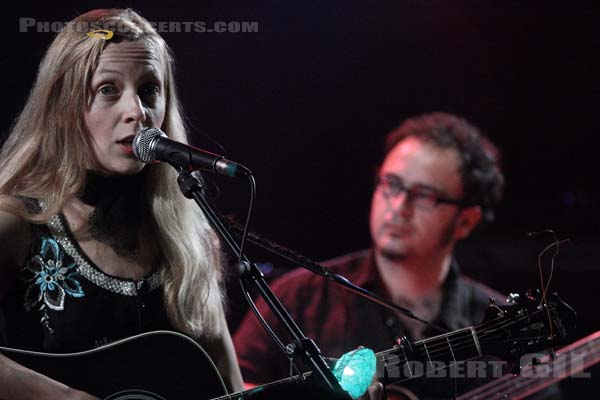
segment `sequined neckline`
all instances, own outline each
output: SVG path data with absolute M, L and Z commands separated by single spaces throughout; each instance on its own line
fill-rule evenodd
M 69 229 L 63 214 L 61 213 L 50 218 L 47 224 L 53 237 L 60 245 L 67 254 L 72 257 L 76 264 L 78 272 L 86 279 L 96 285 L 106 290 L 119 294 L 130 296 L 135 296 L 146 285 L 149 292 L 161 285 L 160 272 L 156 271 L 147 277 L 141 280 L 136 280 L 116 277 L 108 274 L 103 271 L 92 262 L 80 247 Z

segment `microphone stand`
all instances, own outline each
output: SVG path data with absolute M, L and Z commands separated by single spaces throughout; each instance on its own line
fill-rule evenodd
M 181 191 L 186 198 L 194 199 L 206 216 L 210 223 L 230 249 L 238 258 L 242 257 L 242 261 L 238 266 L 240 278 L 253 283 L 275 316 L 280 320 L 294 340 L 293 344 L 287 347 L 293 355 L 300 353 L 317 378 L 317 383 L 321 383 L 328 392 L 335 394 L 335 398 L 346 399 L 352 398 L 342 388 L 325 361 L 314 341 L 305 336 L 267 284 L 263 274 L 255 264 L 250 262 L 246 256 L 242 254 L 240 248 L 203 194 L 202 187 L 197 179 L 188 171 L 178 166 L 171 164 L 180 172 L 177 181 Z

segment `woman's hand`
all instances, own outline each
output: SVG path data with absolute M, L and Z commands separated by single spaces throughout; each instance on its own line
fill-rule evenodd
M 375 381 L 369 386 L 367 393 L 365 394 L 368 395 L 368 400 L 384 400 L 383 394 L 384 390 L 383 391 L 384 388 L 381 382 Z
M 62 400 L 102 400 L 97 397 L 95 397 L 90 394 L 83 392 L 82 391 L 69 388 L 60 398 Z M 58 397 L 57 400 L 59 399 Z
M 67 391 L 66 396 L 62 397 L 61 396 L 61 400 L 102 400 L 98 398 L 87 393 L 77 390 L 69 388 Z

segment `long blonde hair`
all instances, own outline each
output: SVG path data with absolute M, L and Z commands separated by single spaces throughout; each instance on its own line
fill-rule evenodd
M 47 51 L 39 67 L 37 77 L 24 108 L 18 117 L 0 154 L 0 195 L 10 200 L 21 196 L 44 200 L 47 211 L 37 214 L 29 212 L 17 201 L 2 201 L 2 208 L 35 223 L 45 223 L 50 216 L 58 213 L 69 199 L 79 194 L 85 185 L 86 169 L 99 167 L 90 135 L 83 120 L 84 111 L 91 101 L 91 80 L 100 56 L 108 41 L 87 36 L 88 31 L 107 28 L 115 33 L 115 40 L 142 40 L 160 55 L 165 68 L 165 91 L 167 106 L 162 129 L 177 141 L 187 142 L 187 134 L 176 92 L 171 51 L 162 38 L 145 19 L 131 9 L 108 9 L 91 11 L 74 19 L 56 37 Z M 158 241 L 163 257 L 161 268 L 166 311 L 175 327 L 194 336 L 214 337 L 220 334 L 223 324 L 224 299 L 222 286 L 223 260 L 218 239 L 199 208 L 181 194 L 176 182 L 176 171 L 166 164 L 147 165 L 142 172 L 147 180 L 147 199 L 157 229 Z

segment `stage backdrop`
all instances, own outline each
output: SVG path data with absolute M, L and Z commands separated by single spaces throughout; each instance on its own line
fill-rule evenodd
M 317 261 L 369 246 L 368 215 L 373 176 L 384 135 L 406 117 L 432 111 L 447 111 L 459 114 L 480 127 L 501 149 L 507 188 L 495 222 L 461 245 L 457 253 L 464 271 L 505 292 L 539 286 L 538 253 L 554 239 L 550 234 L 530 238 L 526 232 L 553 229 L 560 240 L 568 238 L 555 260 L 553 287 L 580 313 L 580 336 L 600 328 L 596 306 L 600 301 L 598 286 L 599 193 L 597 181 L 598 85 L 599 13 L 589 5 L 551 7 L 545 2 L 453 2 L 446 4 L 410 1 L 355 2 L 328 0 L 316 2 L 199 2 L 183 5 L 170 2 L 92 2 L 73 7 L 54 2 L 29 5 L 19 1 L 17 11 L 3 12 L 3 50 L 0 59 L 3 87 L 0 127 L 4 135 L 24 103 L 43 52 L 53 37 L 52 28 L 93 7 L 131 6 L 157 25 L 174 50 L 181 96 L 188 116 L 192 143 L 247 165 L 254 173 L 259 188 L 250 228 Z M 219 209 L 243 222 L 249 201 L 247 182 L 208 177 Z M 273 264 L 275 276 L 295 267 L 249 246 L 248 251 L 255 261 Z M 232 276 L 230 321 L 234 330 L 245 308 Z M 549 272 L 550 256 L 541 259 L 545 273 Z

